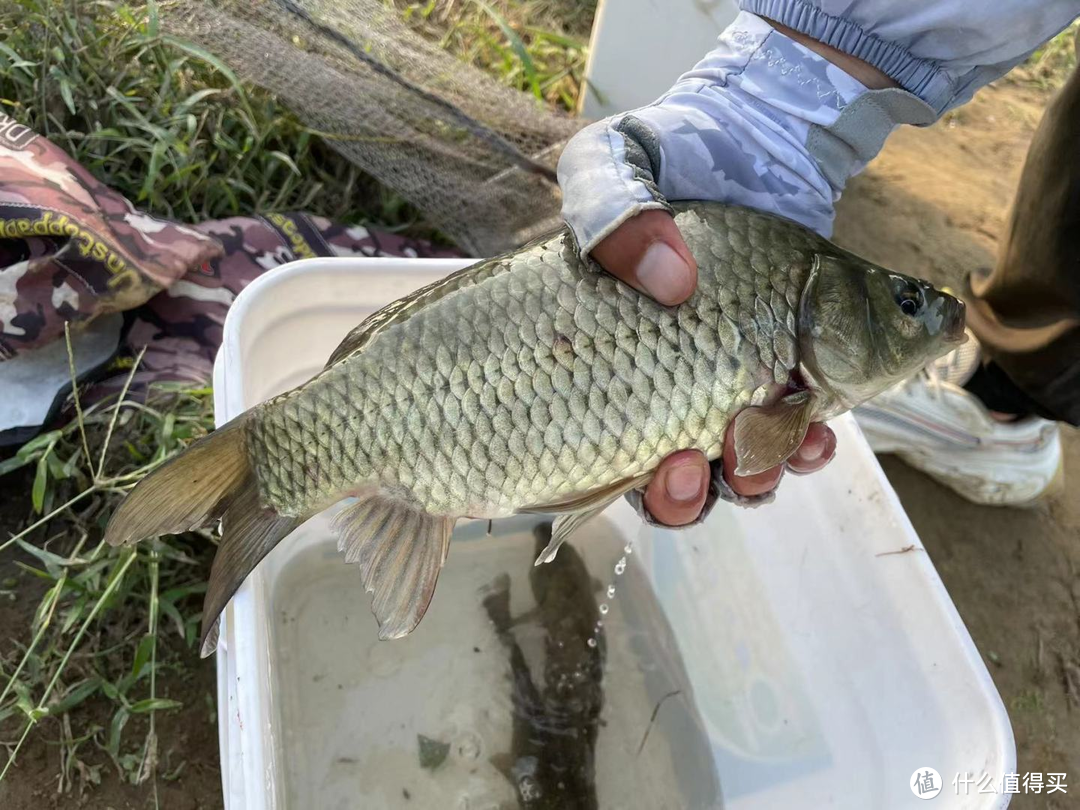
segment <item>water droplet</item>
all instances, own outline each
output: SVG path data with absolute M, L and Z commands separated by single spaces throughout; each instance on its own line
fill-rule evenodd
M 481 741 L 478 735 L 470 731 L 465 731 L 456 742 L 458 756 L 467 760 L 474 760 L 480 757 L 482 749 Z
M 616 590 L 614 585 L 610 585 L 607 590 L 607 594 L 608 598 L 613 598 L 615 594 Z
M 591 648 L 595 648 L 597 645 L 597 640 L 594 638 L 589 638 L 587 641 L 588 646 Z
M 541 798 L 542 792 L 539 784 L 532 776 L 523 776 L 519 781 L 519 788 L 521 799 L 526 802 L 536 801 Z
M 614 570 L 616 576 L 620 576 L 624 573 L 626 566 L 626 558 L 622 557 L 616 564 Z
M 624 548 L 624 553 L 627 555 L 631 555 L 633 552 L 632 542 L 628 542 Z
M 609 607 L 606 603 L 599 604 L 599 612 L 606 615 L 608 613 Z

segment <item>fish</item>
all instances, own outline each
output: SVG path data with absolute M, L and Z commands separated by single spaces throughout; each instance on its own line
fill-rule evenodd
M 514 620 L 510 615 L 510 579 L 504 573 L 487 588 L 482 603 L 502 645 L 508 650 L 511 668 L 512 738 L 509 753 L 492 757 L 492 763 L 513 784 L 521 810 L 595 810 L 599 806 L 595 778 L 595 751 L 604 699 L 603 679 L 606 642 L 594 593 L 602 586 L 589 573 L 585 562 L 574 548 L 568 544 L 551 564 L 532 568 L 529 579 L 536 607 Z M 512 628 L 526 621 L 544 629 L 544 661 L 542 682 L 538 686 Z M 534 527 L 537 555 L 551 542 L 552 523 L 546 522 Z
M 550 562 L 567 536 L 618 498 L 648 484 L 663 458 L 677 449 L 697 448 L 711 460 L 720 457 L 728 425 L 732 426 L 738 475 L 758 473 L 783 462 L 798 448 L 810 423 L 838 415 L 915 372 L 964 340 L 964 304 L 921 280 L 882 268 L 841 249 L 798 223 L 751 209 L 706 201 L 673 204 L 674 219 L 699 266 L 696 292 L 679 307 L 665 307 L 582 258 L 571 234 L 565 229 L 507 254 L 477 263 L 378 310 L 346 336 L 323 370 L 306 383 L 257 405 L 181 452 L 139 482 L 117 507 L 104 536 L 114 546 L 221 523 L 222 533 L 205 594 L 201 651 L 208 656 L 216 646 L 216 621 L 232 595 L 266 554 L 308 518 L 346 498 L 333 523 L 345 561 L 358 565 L 382 639 L 401 638 L 414 630 L 430 604 L 457 519 L 498 519 L 517 514 L 553 514 L 553 537 L 537 562 Z

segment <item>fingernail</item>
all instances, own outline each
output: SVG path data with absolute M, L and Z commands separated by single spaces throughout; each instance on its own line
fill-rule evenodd
M 673 304 L 681 300 L 689 286 L 690 267 L 674 249 L 663 241 L 656 241 L 649 246 L 636 268 L 637 279 L 647 293 L 662 304 Z
M 823 437 L 821 441 L 813 442 L 808 442 L 799 448 L 796 454 L 796 461 L 803 463 L 812 463 L 822 458 L 827 448 L 826 442 Z
M 831 431 L 829 431 L 826 436 L 825 445 L 822 451 L 821 458 L 830 462 L 835 455 L 837 447 L 837 442 L 835 434 Z
M 702 477 L 701 470 L 695 465 L 685 464 L 668 471 L 665 481 L 665 488 L 669 497 L 673 500 L 679 502 L 687 502 L 695 500 L 701 491 L 702 483 Z

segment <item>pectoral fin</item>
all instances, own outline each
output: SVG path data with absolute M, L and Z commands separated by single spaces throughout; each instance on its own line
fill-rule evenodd
M 537 559 L 535 565 L 548 563 L 554 560 L 560 546 L 579 527 L 600 513 L 620 497 L 630 491 L 647 485 L 654 474 L 650 472 L 634 477 L 620 480 L 608 486 L 588 492 L 581 496 L 549 504 L 526 508 L 519 511 L 527 513 L 546 513 L 559 515 L 553 523 L 551 541 Z
M 432 516 L 418 507 L 386 497 L 382 492 L 374 491 L 362 495 L 338 514 L 332 526 L 339 535 L 338 547 L 345 555 L 346 561 L 359 563 L 365 590 L 373 595 L 372 609 L 379 625 L 379 638 L 384 639 L 400 638 L 410 633 L 420 622 L 432 598 L 438 577 L 447 555 L 454 519 Z
M 772 405 L 746 408 L 736 416 L 734 424 L 734 439 L 737 464 L 735 474 L 741 476 L 752 475 L 763 472 L 785 461 L 798 449 L 806 434 L 814 409 L 814 399 L 809 391 L 801 391 L 785 397 Z

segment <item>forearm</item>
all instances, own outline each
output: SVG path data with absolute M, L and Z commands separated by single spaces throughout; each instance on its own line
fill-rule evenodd
M 928 104 L 938 116 L 970 99 L 976 90 L 1006 73 L 1080 15 L 1079 0 L 904 0 L 737 0 L 741 9 L 788 27 L 821 44 L 864 61 Z
M 866 87 L 872 90 L 878 90 L 899 87 L 898 83 L 883 72 L 865 61 L 793 29 L 767 17 L 763 17 L 774 29 L 837 66 Z
M 665 207 L 669 199 L 717 199 L 747 205 L 794 219 L 827 236 L 832 230 L 833 206 L 845 183 L 880 146 L 894 122 L 860 126 L 847 142 L 839 142 L 827 132 L 856 101 L 872 91 L 844 70 L 753 15 L 743 14 L 722 34 L 717 48 L 653 105 L 591 125 L 569 145 L 558 167 L 565 198 L 564 213 L 586 253 L 627 219 L 645 210 Z M 911 96 L 909 118 L 919 123 L 932 121 L 932 111 Z M 888 80 L 867 67 L 867 78 L 883 84 Z M 879 106 L 864 109 L 887 117 L 891 112 Z M 905 95 L 896 89 L 872 92 Z
M 887 12 L 882 0 L 846 1 L 842 18 L 827 14 L 831 0 L 775 0 L 757 4 L 744 0 L 741 5 L 767 8 L 805 31 L 743 12 L 721 36 L 718 47 L 654 104 L 587 127 L 566 149 L 558 171 L 565 198 L 564 213 L 584 255 L 629 218 L 645 210 L 666 208 L 668 200 L 693 198 L 719 200 L 760 208 L 794 219 L 826 236 L 831 233 L 834 205 L 845 185 L 879 151 L 889 133 L 900 123 L 926 124 L 971 93 L 978 82 L 989 81 L 1070 20 L 1067 1 L 1049 2 L 1047 14 L 1027 12 L 1014 0 L 1003 0 L 1013 16 L 1026 22 L 1017 38 L 1003 31 L 989 44 L 979 9 L 966 8 L 976 32 L 960 31 L 950 41 L 955 60 L 939 63 L 915 53 L 920 47 L 936 54 L 949 33 L 932 29 L 938 19 L 923 12 L 942 4 L 955 12 L 960 0 L 933 3 L 923 0 Z M 856 20 L 870 5 L 884 21 L 868 29 Z M 908 38 L 901 42 L 884 41 L 884 32 Z M 978 59 L 1003 59 L 988 66 Z M 924 90 L 922 97 L 904 87 Z

